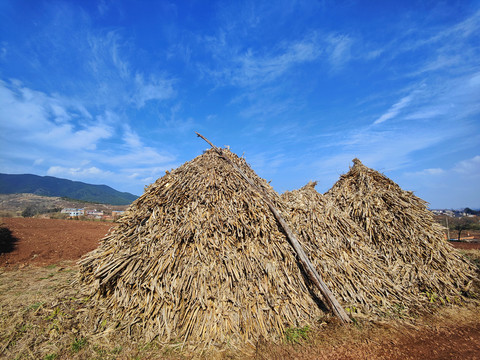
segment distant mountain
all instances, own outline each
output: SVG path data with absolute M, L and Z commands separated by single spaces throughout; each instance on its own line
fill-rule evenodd
M 30 193 L 43 196 L 56 196 L 98 203 L 116 205 L 128 205 L 138 197 L 128 192 L 120 192 L 106 185 L 94 185 L 81 182 L 58 178 L 50 176 L 40 176 L 28 174 L 0 174 L 0 194 Z

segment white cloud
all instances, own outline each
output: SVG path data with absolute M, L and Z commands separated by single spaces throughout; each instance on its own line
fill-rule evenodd
M 59 166 L 51 166 L 47 171 L 47 175 L 52 176 L 59 177 L 63 177 L 77 179 L 94 179 L 96 182 L 100 179 L 107 179 L 113 175 L 113 173 L 109 171 L 104 171 L 96 167 L 82 168 L 81 167 L 71 168 Z
M 166 74 L 153 71 L 147 72 L 142 68 L 135 68 L 137 52 L 131 39 L 126 38 L 121 34 L 121 30 L 112 30 L 105 33 L 90 31 L 88 35 L 88 44 L 86 54 L 82 54 L 89 66 L 89 70 L 84 81 L 93 93 L 98 94 L 91 100 L 95 103 L 105 105 L 110 108 L 118 108 L 132 103 L 138 108 L 143 108 L 148 101 L 164 101 L 175 97 L 176 93 L 174 87 L 175 81 Z
M 100 15 L 102 16 L 106 14 L 109 9 L 109 4 L 104 0 L 100 0 L 97 6 L 97 9 Z
M 441 168 L 428 168 L 430 169 L 425 169 L 421 171 L 410 173 L 408 173 L 410 177 L 411 176 L 424 176 L 422 175 L 431 176 L 436 176 L 445 174 L 445 170 Z
M 477 155 L 472 158 L 466 159 L 458 162 L 451 168 L 447 170 L 440 168 L 430 168 L 415 172 L 409 172 L 405 175 L 412 176 L 434 176 L 445 175 L 455 177 L 462 176 L 462 178 L 469 178 L 473 180 L 475 178 L 480 177 L 480 155 Z
M 134 148 L 126 152 L 117 151 L 116 155 L 112 155 L 107 153 L 98 154 L 98 159 L 105 164 L 117 167 L 122 168 L 128 164 L 132 164 L 148 166 L 155 166 L 161 164 L 168 164 L 175 160 L 174 156 L 168 153 L 162 154 L 157 150 L 148 146 L 144 146 L 140 147 Z
M 480 87 L 480 72 L 475 74 L 468 80 L 468 85 L 472 87 Z
M 133 95 L 132 100 L 138 108 L 143 107 L 147 101 L 154 100 L 162 101 L 171 98 L 175 95 L 175 91 L 173 87 L 173 81 L 174 80 L 151 76 L 148 80 L 144 80 L 144 75 L 138 72 L 135 76 L 134 86 L 135 84 L 135 91 Z
M 255 55 L 252 50 L 250 50 L 237 58 L 238 69 L 233 73 L 232 80 L 235 83 L 241 85 L 250 85 L 273 81 L 283 74 L 294 65 L 314 60 L 320 54 L 314 43 L 306 41 L 293 43 L 283 49 L 280 54 L 275 54 L 260 56 Z
M 323 52 L 326 45 L 322 45 L 322 41 L 316 33 L 312 33 L 299 40 L 274 44 L 267 48 L 257 49 L 249 48 L 245 50 L 237 47 L 235 38 L 229 42 L 224 31 L 220 31 L 216 36 L 206 36 L 198 40 L 211 52 L 213 63 L 211 67 L 200 66 L 202 71 L 223 84 L 232 84 L 238 86 L 252 86 L 256 87 L 276 80 L 294 67 L 301 64 L 313 61 L 319 58 Z
M 128 147 L 133 148 L 140 148 L 142 147 L 142 143 L 137 133 L 133 131 L 129 125 L 124 125 L 123 128 L 124 132 L 123 133 L 123 140 Z
M 340 67 L 344 64 L 350 60 L 351 56 L 350 50 L 353 44 L 352 38 L 346 35 L 331 35 L 327 38 L 330 46 L 329 55 L 330 61 L 335 69 Z
M 457 163 L 453 169 L 453 171 L 476 178 L 480 177 L 480 155 L 478 155 L 474 157 L 473 158 L 461 161 L 462 162 Z
M 35 143 L 35 147 L 59 148 L 65 150 L 74 148 L 81 149 L 94 149 L 99 140 L 110 138 L 112 134 L 112 128 L 105 124 L 93 122 L 88 118 L 76 119 L 76 124 L 72 122 L 73 118 L 84 115 L 86 110 L 80 106 L 80 110 L 73 102 L 24 87 L 19 82 L 13 82 L 10 86 L 0 80 L 0 117 L 1 121 L 0 128 L 12 136 L 8 141 Z
M 403 117 L 405 120 L 409 120 L 430 119 L 435 118 L 444 114 L 450 109 L 448 108 L 450 107 L 441 105 L 434 108 L 424 108 L 418 111 L 412 113 Z
M 385 50 L 383 49 L 377 49 L 368 51 L 364 54 L 363 53 L 363 58 L 366 60 L 372 60 L 377 58 L 384 53 Z
M 428 72 L 433 72 L 439 70 L 445 69 L 446 68 L 450 68 L 456 65 L 461 64 L 462 60 L 462 56 L 455 54 L 449 54 L 441 53 L 434 59 L 428 61 L 416 71 L 407 75 L 412 76 L 416 76 L 423 75 Z
M 378 119 L 374 121 L 373 125 L 377 125 L 391 119 L 396 117 L 400 112 L 402 109 L 409 105 L 412 100 L 412 94 L 411 94 L 404 97 L 398 101 L 398 102 L 391 106 L 389 110 L 385 113 L 381 115 Z
M 417 195 L 423 198 L 429 199 L 432 208 L 463 208 L 468 207 L 475 208 L 480 206 L 480 191 L 478 191 L 478 184 L 480 180 L 480 155 L 477 155 L 472 158 L 466 159 L 458 162 L 448 169 L 436 168 L 413 172 L 409 172 L 399 175 L 401 182 L 411 190 L 415 190 Z
M 152 172 L 160 166 L 169 167 L 176 158 L 172 155 L 144 144 L 140 135 L 124 122 L 116 112 L 109 110 L 97 115 L 93 116 L 75 101 L 54 96 L 27 88 L 18 82 L 7 83 L 0 80 L 0 135 L 3 172 L 32 172 L 31 164 L 41 173 L 41 169 L 50 175 L 94 182 L 102 181 L 108 183 L 117 184 L 123 188 L 129 187 L 127 173 L 123 174 L 125 167 L 135 163 L 139 175 L 133 183 L 139 179 L 152 177 Z M 120 131 L 121 135 L 119 141 L 110 142 Z M 139 190 L 129 190 L 135 193 Z M 26 170 L 22 169 L 22 162 Z

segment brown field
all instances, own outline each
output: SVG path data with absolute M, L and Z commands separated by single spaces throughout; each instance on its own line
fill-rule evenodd
M 103 237 L 114 224 L 102 222 L 69 220 L 49 219 L 25 218 L 0 218 L 0 224 L 12 231 L 11 240 L 14 244 L 13 251 L 0 254 L 0 266 L 9 267 L 20 267 L 28 265 L 47 265 L 54 264 L 66 260 L 78 260 L 81 256 L 97 247 L 99 239 Z
M 474 300 L 463 306 L 435 306 L 433 313 L 413 318 L 402 316 L 374 321 L 356 319 L 354 325 L 342 326 L 333 321 L 322 324 L 318 330 L 297 329 L 285 338 L 284 343 L 276 344 L 258 342 L 255 349 L 230 349 L 214 352 L 192 353 L 187 349 L 179 349 L 173 346 L 163 346 L 156 340 L 146 345 L 129 341 L 125 334 L 113 332 L 104 336 L 92 336 L 87 324 L 80 321 L 86 300 L 77 286 L 72 286 L 78 270 L 75 263 L 82 255 L 98 246 L 98 242 L 113 224 L 67 220 L 1 218 L 3 228 L 0 241 L 0 287 L 0 359 L 189 359 L 193 358 L 242 359 L 474 359 L 480 358 L 480 308 Z M 451 243 L 479 263 L 480 257 L 480 244 Z

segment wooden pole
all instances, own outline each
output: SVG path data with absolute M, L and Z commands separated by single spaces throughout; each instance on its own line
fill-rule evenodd
M 303 249 L 294 232 L 288 225 L 269 198 L 267 194 L 250 179 L 239 167 L 223 154 L 222 150 L 214 145 L 207 139 L 196 131 L 196 135 L 204 140 L 216 151 L 218 155 L 229 163 L 261 196 L 272 212 L 284 230 L 290 243 L 294 249 L 301 264 L 310 281 L 317 287 L 326 301 L 328 306 L 343 323 L 350 323 L 351 320 L 323 281 Z

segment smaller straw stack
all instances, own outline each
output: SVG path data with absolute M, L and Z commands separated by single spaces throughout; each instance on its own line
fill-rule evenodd
M 363 165 L 358 159 L 353 159 L 354 165 L 349 172 L 341 176 L 334 186 L 326 193 L 326 197 L 334 201 L 341 210 L 346 212 L 367 234 L 367 239 L 371 247 L 379 252 L 381 260 L 387 268 L 395 284 L 413 296 L 426 295 L 431 298 L 438 297 L 444 301 L 450 301 L 461 298 L 471 288 L 475 275 L 474 267 L 445 241 L 441 227 L 435 222 L 431 213 L 427 208 L 427 203 L 410 192 L 402 190 L 398 185 L 384 175 Z
M 328 286 L 341 301 L 347 309 L 355 309 L 365 315 L 382 314 L 401 304 L 405 306 L 413 300 L 405 297 L 405 295 L 387 275 L 387 269 L 384 263 L 379 260 L 379 254 L 368 243 L 365 232 L 343 212 L 339 210 L 335 203 L 315 190 L 316 182 L 310 182 L 301 189 L 284 193 L 281 197 L 287 206 L 292 224 L 302 238 L 302 244 Z

